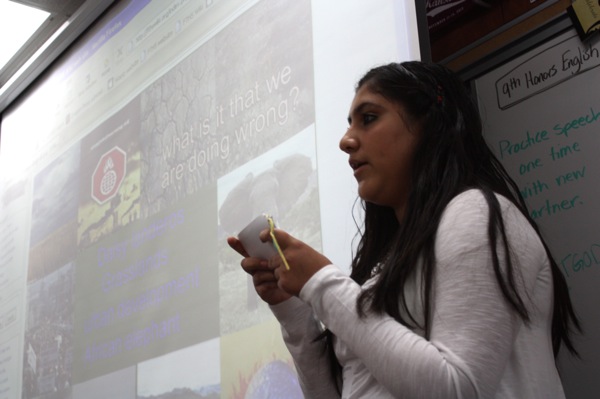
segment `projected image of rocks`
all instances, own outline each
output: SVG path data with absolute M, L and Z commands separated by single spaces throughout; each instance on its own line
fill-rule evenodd
M 142 176 L 143 188 L 141 200 L 143 217 L 147 217 L 197 192 L 199 188 L 215 180 L 223 166 L 223 159 L 229 157 L 229 141 L 218 136 L 215 123 L 215 74 L 213 42 L 210 41 L 148 87 L 141 95 L 141 112 Z
M 316 149 L 314 141 L 314 129 L 309 127 L 289 140 L 221 178 L 218 183 L 219 223 L 218 229 L 219 257 L 219 269 L 221 333 L 228 334 L 272 319 L 273 315 L 268 307 L 257 295 L 249 275 L 242 271 L 239 264 L 241 257 L 226 244 L 226 236 L 235 236 L 255 217 L 264 213 L 273 217 L 277 225 L 291 234 L 315 248 L 321 248 L 321 238 L 318 187 L 316 168 Z
M 147 216 L 197 191 L 199 187 L 212 183 L 225 174 L 287 140 L 314 122 L 314 86 L 312 49 L 310 37 L 311 28 L 310 1 L 299 1 L 288 4 L 261 2 L 244 13 L 141 93 L 142 191 L 142 216 Z

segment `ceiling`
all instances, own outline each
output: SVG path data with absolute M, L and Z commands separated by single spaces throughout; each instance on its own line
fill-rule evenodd
M 11 1 L 43 10 L 51 13 L 48 18 L 7 64 L 0 71 L 0 113 L 26 89 L 43 71 L 114 2 L 119 0 L 11 0 Z

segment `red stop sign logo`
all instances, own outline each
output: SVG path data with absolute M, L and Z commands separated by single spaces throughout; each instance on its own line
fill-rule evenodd
M 92 176 L 92 187 L 91 196 L 100 205 L 113 198 L 117 193 L 124 179 L 126 171 L 126 154 L 120 147 L 115 147 L 110 150 L 101 156 Z

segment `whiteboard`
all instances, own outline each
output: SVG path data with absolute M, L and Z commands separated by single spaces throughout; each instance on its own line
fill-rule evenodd
M 574 31 L 567 31 L 473 81 L 483 119 L 485 136 L 493 150 L 515 180 L 528 205 L 530 214 L 539 225 L 555 258 L 567 281 L 575 308 L 583 323 L 584 335 L 575 338 L 582 359 L 576 361 L 561 350 L 559 365 L 567 398 L 583 399 L 596 398 L 600 389 L 600 310 L 600 167 L 600 43 L 582 43 Z

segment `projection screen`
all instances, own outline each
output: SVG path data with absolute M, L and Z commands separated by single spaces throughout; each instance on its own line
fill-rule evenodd
M 345 155 L 338 148 L 357 79 L 370 67 L 386 62 L 420 58 L 413 1 L 374 0 L 322 1 L 177 0 L 163 1 L 134 0 L 118 2 L 4 113 L 1 127 L 0 176 L 2 248 L 0 252 L 0 398 L 301 398 L 293 363 L 281 339 L 279 326 L 239 265 L 241 257 L 226 246 L 225 237 L 235 234 L 257 214 L 272 213 L 279 226 L 325 253 L 334 263 L 347 270 L 357 229 L 353 217 L 357 189 Z

